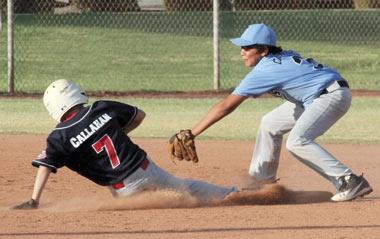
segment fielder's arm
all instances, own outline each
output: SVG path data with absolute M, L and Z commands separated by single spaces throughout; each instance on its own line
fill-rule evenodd
M 127 134 L 136 128 L 141 124 L 144 119 L 146 114 L 145 113 L 145 112 L 139 109 L 138 110 L 138 111 L 134 119 L 129 125 L 124 128 L 124 132 Z
M 39 166 L 37 173 L 33 191 L 32 196 L 30 200 L 14 207 L 14 209 L 34 209 L 38 208 L 40 198 L 43 190 L 49 177 L 51 170 L 50 168 L 42 166 Z
M 231 94 L 214 106 L 200 122 L 193 127 L 191 131 L 194 136 L 196 136 L 200 134 L 215 123 L 223 118 L 227 115 L 234 111 L 244 100 L 248 98 L 248 97 L 232 94 Z

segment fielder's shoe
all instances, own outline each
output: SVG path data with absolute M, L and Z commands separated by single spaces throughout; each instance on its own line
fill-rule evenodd
M 358 176 L 354 174 L 350 174 L 352 175 L 343 176 L 338 179 L 340 184 L 339 193 L 335 194 L 331 199 L 333 201 L 347 201 L 352 200 L 358 197 L 362 197 L 372 192 L 373 190 L 366 179 L 362 176 L 364 175 Z

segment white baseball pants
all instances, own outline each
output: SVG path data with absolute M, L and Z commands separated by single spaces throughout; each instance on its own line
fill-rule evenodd
M 318 136 L 322 135 L 347 112 L 351 104 L 352 95 L 349 89 L 345 87 L 341 87 L 329 93 L 322 95 L 314 100 L 305 110 L 302 106 L 286 102 L 265 115 L 262 119 L 257 137 L 254 151 L 249 171 L 250 175 L 259 180 L 275 180 L 279 163 L 279 159 L 283 136 L 286 133 L 290 131 L 286 144 L 287 149 L 300 161 L 327 179 L 331 181 L 336 188 L 340 186 L 336 178 L 353 173 L 348 167 L 344 165 L 317 143 L 314 141 Z
M 197 180 L 178 178 L 167 172 L 158 166 L 148 157 L 149 163 L 145 168 L 141 167 L 123 181 L 123 187 L 116 189 L 109 185 L 110 190 L 115 194 L 119 196 L 129 196 L 145 190 L 169 189 L 186 192 L 200 200 L 206 202 L 213 200 L 219 200 L 224 198 L 232 192 L 236 191 L 235 187 L 229 188 L 224 187 Z

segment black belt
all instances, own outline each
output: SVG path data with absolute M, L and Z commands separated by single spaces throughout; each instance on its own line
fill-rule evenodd
M 345 80 L 340 80 L 335 82 L 341 87 L 344 87 L 349 88 L 349 85 L 347 81 Z M 321 94 L 320 95 L 326 94 L 332 91 L 330 90 L 329 89 L 330 86 L 322 90 Z

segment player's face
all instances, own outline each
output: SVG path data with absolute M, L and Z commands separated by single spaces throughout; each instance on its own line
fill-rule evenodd
M 256 48 L 245 47 L 241 47 L 241 54 L 243 61 L 244 59 L 244 64 L 248 67 L 252 67 L 256 66 L 265 55 L 263 52 L 259 52 Z

